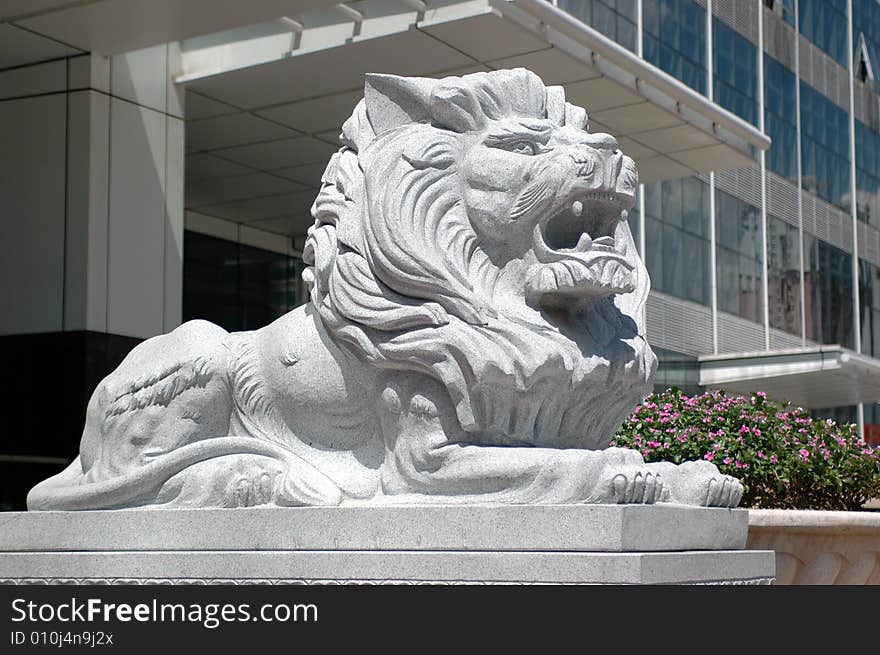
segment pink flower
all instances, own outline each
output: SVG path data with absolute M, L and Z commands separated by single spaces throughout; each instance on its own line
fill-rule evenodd
M 714 459 L 714 453 L 710 451 L 705 454 L 703 458 L 708 461 L 712 462 Z
M 760 449 L 757 453 L 757 455 L 759 458 L 760 459 L 766 459 L 766 457 L 765 453 L 761 450 Z
M 751 432 L 749 427 L 743 424 L 739 430 L 739 434 L 750 434 Z
M 726 464 L 730 464 L 733 460 L 729 457 L 725 457 L 723 461 Z
M 771 463 L 778 463 L 778 457 L 774 454 L 775 455 L 771 455 L 770 459 Z
M 809 458 L 809 454 L 810 454 L 808 450 L 801 448 L 798 452 L 800 457 L 803 461 L 807 461 Z

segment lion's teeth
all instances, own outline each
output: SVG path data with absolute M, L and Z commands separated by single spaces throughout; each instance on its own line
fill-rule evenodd
M 575 216 L 580 217 L 583 211 L 583 204 L 579 201 L 574 201 L 571 208 Z
M 581 252 L 585 252 L 592 248 L 592 239 L 589 234 L 583 233 L 580 237 L 575 248 L 576 251 Z
M 613 285 L 613 280 L 614 276 L 618 269 L 614 262 L 610 261 L 606 265 L 605 270 L 603 274 L 603 281 L 606 285 L 611 286 Z

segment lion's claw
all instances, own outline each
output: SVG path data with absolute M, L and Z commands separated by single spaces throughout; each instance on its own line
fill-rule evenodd
M 713 478 L 709 480 L 707 487 L 707 492 L 705 505 L 708 507 L 734 507 L 738 505 L 743 493 L 743 488 L 741 483 L 733 477 L 724 475 L 721 479 Z
M 663 495 L 663 484 L 659 475 L 644 468 L 633 468 L 616 473 L 612 479 L 613 502 L 620 504 L 652 504 Z

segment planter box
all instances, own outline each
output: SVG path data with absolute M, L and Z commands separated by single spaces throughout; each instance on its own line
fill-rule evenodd
M 776 584 L 823 584 L 847 585 L 880 584 L 880 512 L 815 511 L 809 510 L 751 510 L 749 512 L 749 529 L 747 549 L 776 551 Z

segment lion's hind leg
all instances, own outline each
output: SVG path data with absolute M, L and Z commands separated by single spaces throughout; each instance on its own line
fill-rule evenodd
M 137 468 L 112 478 L 89 482 L 78 457 L 66 470 L 34 487 L 28 497 L 28 508 L 34 510 L 49 509 L 60 510 L 105 509 L 163 504 L 174 506 L 236 506 L 272 503 L 287 506 L 316 505 L 338 505 L 342 500 L 342 493 L 332 481 L 304 460 L 281 446 L 250 437 L 218 437 L 192 443 L 160 456 Z

